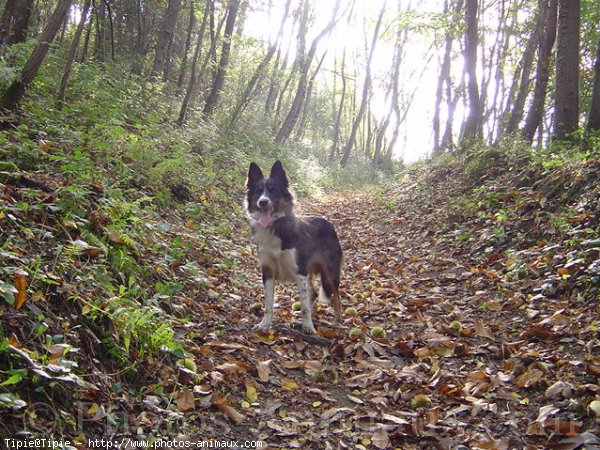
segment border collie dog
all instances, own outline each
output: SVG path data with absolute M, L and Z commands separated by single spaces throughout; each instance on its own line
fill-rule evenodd
M 263 319 L 256 327 L 258 331 L 267 332 L 272 324 L 275 281 L 293 281 L 297 284 L 300 294 L 303 332 L 314 335 L 315 329 L 311 316 L 311 304 L 316 295 L 312 282 L 313 275 L 320 275 L 321 285 L 319 295 L 321 302 L 328 304 L 331 299 L 336 317 L 338 321 L 342 312 L 338 293 L 342 258 L 342 251 L 338 237 L 331 223 L 321 217 L 295 217 L 293 210 L 293 197 L 288 188 L 288 179 L 280 161 L 276 161 L 272 167 L 268 178 L 264 177 L 258 165 L 254 163 L 250 164 L 247 177 L 245 206 L 255 240 L 258 246 L 258 256 L 262 270 L 262 276 L 265 292 L 265 313 Z

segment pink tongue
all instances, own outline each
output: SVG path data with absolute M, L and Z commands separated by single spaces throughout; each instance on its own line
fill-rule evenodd
M 258 219 L 258 223 L 264 228 L 266 228 L 270 222 L 272 218 L 272 215 L 270 210 L 265 210 L 267 211 L 262 211 L 260 218 Z

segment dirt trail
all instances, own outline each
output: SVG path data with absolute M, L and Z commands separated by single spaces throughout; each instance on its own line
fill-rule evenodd
M 263 300 L 255 258 L 247 258 L 235 269 L 237 280 L 228 305 L 204 305 L 208 316 L 218 318 L 207 322 L 196 360 L 202 361 L 197 370 L 207 372 L 204 392 L 212 392 L 198 436 L 227 436 L 238 439 L 262 440 L 274 448 L 394 448 L 411 449 L 496 448 L 546 448 L 550 439 L 598 439 L 585 429 L 594 429 L 593 419 L 579 411 L 568 400 L 580 384 L 591 384 L 595 379 L 576 369 L 576 361 L 584 360 L 585 346 L 580 344 L 569 348 L 557 338 L 535 330 L 539 317 L 569 316 L 558 303 L 527 310 L 518 293 L 510 292 L 490 266 L 499 255 L 472 253 L 437 236 L 431 222 L 436 216 L 425 214 L 410 202 L 410 194 L 354 193 L 302 206 L 302 213 L 323 215 L 334 223 L 345 251 L 342 305 L 356 308 L 356 315 L 345 314 L 341 325 L 334 324 L 331 311 L 318 311 L 315 322 L 321 336 L 333 341 L 331 346 L 321 346 L 276 330 L 267 337 L 252 332 L 252 326 L 261 319 L 251 313 L 254 302 Z M 290 308 L 298 293 L 292 288 L 278 288 L 274 323 L 286 327 L 300 319 Z M 249 241 L 236 242 L 240 254 L 250 253 Z M 385 337 L 371 337 L 373 327 L 385 329 Z M 358 336 L 349 337 L 351 328 L 359 329 Z M 215 404 L 222 414 L 214 414 Z M 564 448 L 580 448 L 575 444 Z

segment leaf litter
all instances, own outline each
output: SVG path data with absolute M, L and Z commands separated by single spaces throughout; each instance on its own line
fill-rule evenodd
M 136 436 L 160 435 L 192 440 L 220 439 L 261 440 L 271 448 L 536 449 L 549 448 L 598 449 L 599 354 L 598 285 L 600 270 L 598 230 L 598 188 L 588 181 L 600 172 L 598 163 L 589 162 L 583 172 L 565 167 L 550 174 L 518 172 L 479 180 L 477 188 L 464 188 L 458 167 L 426 173 L 408 172 L 397 186 L 386 190 L 349 192 L 319 201 L 302 202 L 303 213 L 324 215 L 335 224 L 344 248 L 343 305 L 354 309 L 337 325 L 330 310 L 318 305 L 314 319 L 321 341 L 304 340 L 299 333 L 281 331 L 300 321 L 300 313 L 291 309 L 298 296 L 295 287 L 278 287 L 274 329 L 263 335 L 251 330 L 260 319 L 263 292 L 250 234 L 242 225 L 232 239 L 213 236 L 211 240 L 196 237 L 189 225 L 163 227 L 171 237 L 184 236 L 197 244 L 193 277 L 178 264 L 156 267 L 156 276 L 186 282 L 185 288 L 168 306 L 175 315 L 184 310 L 187 319 L 173 323 L 173 330 L 188 350 L 175 365 L 173 357 L 150 357 L 138 371 L 138 395 L 121 386 L 118 369 L 112 374 L 90 370 L 85 382 L 74 374 L 67 358 L 71 348 L 48 344 L 48 353 L 60 371 L 50 374 L 53 363 L 40 368 L 20 342 L 12 341 L 10 349 L 54 380 L 64 376 L 87 386 L 79 398 L 92 403 L 87 413 L 98 427 L 84 430 L 86 439 L 107 434 L 111 399 L 118 399 Z M 101 246 L 81 240 L 72 252 L 90 262 L 103 255 Z M 15 275 L 13 293 L 21 308 L 36 306 L 25 295 L 27 278 Z M 24 408 L 18 397 L 2 396 L 6 408 Z M 47 271 L 47 283 L 68 283 Z M 18 317 L 11 312 L 7 321 L 18 325 Z M 553 188 L 563 182 L 565 193 Z M 565 181 L 578 179 L 576 188 Z M 241 224 L 242 212 L 232 221 Z
M 278 333 L 265 336 L 253 335 L 251 328 L 258 318 L 246 315 L 235 324 L 235 330 L 245 330 L 232 337 L 226 330 L 222 338 L 245 343 L 255 351 L 237 354 L 252 367 L 244 376 L 253 378 L 259 401 L 238 411 L 245 415 L 244 432 L 268 443 L 271 448 L 479 448 L 483 449 L 536 448 L 598 448 L 597 419 L 591 408 L 600 393 L 598 382 L 598 283 L 597 278 L 598 247 L 588 235 L 597 227 L 598 216 L 592 201 L 582 200 L 561 218 L 556 199 L 546 198 L 542 187 L 512 190 L 518 173 L 487 186 L 494 195 L 479 189 L 480 203 L 457 220 L 451 216 L 460 208 L 448 194 L 460 192 L 450 177 L 435 181 L 412 173 L 397 187 L 386 191 L 354 192 L 303 205 L 304 213 L 326 215 L 336 226 L 346 254 L 342 287 L 344 307 L 353 306 L 357 314 L 345 315 L 341 327 L 333 323 L 331 311 L 316 307 L 317 330 L 333 340 L 327 349 Z M 280 288 L 275 317 L 279 325 L 300 320 L 291 307 L 296 298 L 293 288 Z M 248 306 L 263 297 L 257 273 L 253 282 L 237 293 Z M 233 404 L 244 396 L 244 382 L 240 379 L 237 389 L 234 380 L 227 380 Z M 385 330 L 385 337 L 373 337 L 370 332 L 375 326 Z M 581 194 L 597 201 L 598 192 L 592 188 Z M 561 230 L 555 228 L 561 219 L 568 225 Z M 361 330 L 351 336 L 349 329 Z M 230 423 L 232 434 L 238 428 Z M 497 219 L 509 214 L 510 220 Z M 263 361 L 269 361 L 267 373 Z M 486 203 L 487 198 L 501 199 Z

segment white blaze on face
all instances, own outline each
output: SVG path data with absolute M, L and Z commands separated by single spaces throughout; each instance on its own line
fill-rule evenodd
M 270 199 L 266 194 L 266 189 L 259 198 L 257 202 L 257 206 L 261 212 L 261 214 L 257 222 L 264 228 L 268 226 L 272 219 L 272 203 Z

